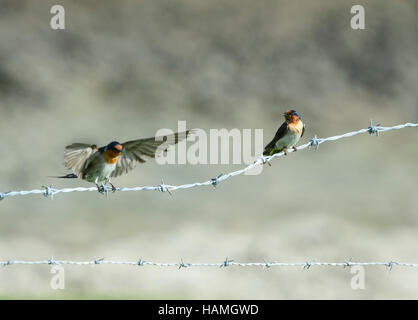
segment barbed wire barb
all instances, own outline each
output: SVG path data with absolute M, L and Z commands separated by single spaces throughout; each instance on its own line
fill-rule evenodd
M 231 265 L 231 263 L 235 260 L 230 259 L 229 260 L 227 256 L 226 259 L 224 261 L 220 266 L 221 268 L 223 267 L 227 267 Z
M 369 134 L 371 135 L 376 134 L 374 135 L 379 136 L 379 130 L 380 124 L 378 124 L 375 126 L 373 126 L 373 122 L 374 121 L 370 120 L 370 125 L 368 129 L 369 129 Z
M 163 180 L 162 180 L 160 185 L 154 186 L 128 187 L 122 187 L 116 188 L 116 191 L 122 192 L 131 191 L 153 191 L 168 192 L 171 196 L 173 191 L 183 189 L 188 189 L 196 187 L 209 186 L 216 187 L 219 183 L 235 176 L 243 174 L 257 166 L 267 163 L 270 165 L 272 160 L 283 156 L 285 152 L 281 152 L 270 156 L 261 156 L 251 164 L 242 169 L 225 174 L 222 174 L 216 177 L 203 182 L 197 182 L 180 185 L 166 185 Z M 326 138 L 318 138 L 316 135 L 307 143 L 297 147 L 297 150 L 302 150 L 308 148 L 314 148 L 318 150 L 319 145 L 325 142 L 338 140 L 344 138 L 352 137 L 361 134 L 367 133 L 378 136 L 380 133 L 393 130 L 397 130 L 409 127 L 418 127 L 418 124 L 414 123 L 407 123 L 390 127 L 383 127 L 379 124 L 375 126 L 371 120 L 368 128 L 358 130 L 339 135 Z M 33 194 L 42 194 L 46 197 L 52 199 L 56 195 L 60 193 L 81 192 L 96 192 L 98 191 L 97 187 L 83 187 L 56 189 L 51 186 L 43 186 L 43 190 L 39 189 L 24 191 L 18 191 L 0 192 L 0 201 L 7 197 L 22 196 Z M 103 184 L 99 192 L 107 194 L 108 191 L 115 191 L 110 187 Z M 290 148 L 287 152 L 288 154 L 296 151 Z

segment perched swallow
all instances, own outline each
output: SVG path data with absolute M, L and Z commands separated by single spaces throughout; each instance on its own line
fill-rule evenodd
M 299 113 L 294 110 L 288 110 L 283 114 L 285 121 L 279 128 L 276 133 L 272 141 L 266 146 L 262 155 L 269 156 L 283 151 L 286 156 L 287 154 L 287 149 L 292 148 L 297 151 L 295 146 L 303 135 L 305 130 L 305 126 L 301 120 Z
M 170 145 L 176 144 L 180 141 L 188 137 L 191 130 L 161 137 L 154 137 L 130 141 L 123 143 L 114 141 L 105 146 L 98 148 L 95 144 L 73 143 L 65 148 L 64 157 L 64 165 L 74 173 L 55 178 L 80 178 L 89 182 L 95 183 L 99 192 L 104 189 L 98 184 L 103 182 L 108 183 L 112 186 L 112 190 L 116 192 L 116 189 L 110 181 L 110 177 L 117 177 L 131 170 L 135 167 L 136 162 L 145 163 L 143 156 L 154 158 L 161 153 L 165 152 Z

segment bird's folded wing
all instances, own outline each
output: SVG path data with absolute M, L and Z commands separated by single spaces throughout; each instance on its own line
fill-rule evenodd
M 73 143 L 65 148 L 64 155 L 64 164 L 67 168 L 71 170 L 78 176 L 80 176 L 82 171 L 85 166 L 86 162 L 92 154 L 98 150 L 97 145 L 86 144 L 82 143 Z
M 191 130 L 186 131 L 165 136 L 155 137 L 129 141 L 122 144 L 123 148 L 122 154 L 119 158 L 114 171 L 112 172 L 111 177 L 116 177 L 131 170 L 135 167 L 136 162 L 143 163 L 145 162 L 142 156 L 147 156 L 153 158 L 166 151 L 169 146 L 177 143 L 185 139 L 191 134 Z
M 265 151 L 267 151 L 275 147 L 277 141 L 280 139 L 288 132 L 289 128 L 287 123 L 285 121 L 279 128 L 276 133 L 275 136 L 271 142 L 265 147 Z

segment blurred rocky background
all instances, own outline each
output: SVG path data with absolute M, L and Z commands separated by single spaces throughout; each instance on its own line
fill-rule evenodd
M 315 135 L 325 137 L 367 127 L 370 119 L 387 126 L 408 122 L 418 122 L 418 5 L 416 1 L 361 1 L 366 11 L 366 30 L 354 31 L 350 27 L 352 1 L 203 0 L 109 1 L 58 1 L 0 0 L 0 136 L 1 142 L 0 191 L 28 190 L 51 184 L 55 187 L 89 186 L 87 182 L 54 180 L 47 176 L 67 173 L 62 164 L 63 147 L 73 142 L 105 144 L 116 139 L 120 141 L 151 136 L 160 128 L 176 129 L 178 120 L 186 120 L 189 128 L 263 128 L 266 144 L 282 122 L 281 113 L 290 107 L 300 112 L 308 127 L 301 143 L 306 143 Z M 365 135 L 321 145 L 317 152 L 301 151 L 275 161 L 258 176 L 239 176 L 212 188 L 197 188 L 173 193 L 143 192 L 110 194 L 107 198 L 97 193 L 59 194 L 51 201 L 36 195 L 6 199 L 0 202 L 0 259 L 50 259 L 89 260 L 95 258 L 168 262 L 222 262 L 226 257 L 243 262 L 262 261 L 303 262 L 307 260 L 326 261 L 392 261 L 418 262 L 417 129 L 409 128 L 372 137 Z M 290 298 L 418 298 L 418 270 L 396 267 L 391 271 L 381 267 L 366 267 L 366 290 L 351 290 L 351 269 L 316 267 L 305 270 L 294 268 L 218 268 L 162 269 L 150 267 L 110 266 L 65 267 L 66 289 L 55 291 L 50 286 L 51 275 L 49 266 L 11 266 L 0 269 L 0 298 L 189 298 L 283 299 Z M 163 177 L 166 184 L 180 184 L 205 180 L 244 165 L 159 165 L 150 160 L 127 175 L 114 180 L 117 186 L 158 185 Z M 53 4 L 62 4 L 66 11 L 66 30 L 52 30 L 50 9 Z

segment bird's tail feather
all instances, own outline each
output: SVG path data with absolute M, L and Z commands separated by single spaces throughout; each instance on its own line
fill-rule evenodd
M 64 176 L 48 176 L 51 178 L 78 178 L 78 176 L 76 174 L 72 173 L 70 174 L 68 174 Z

